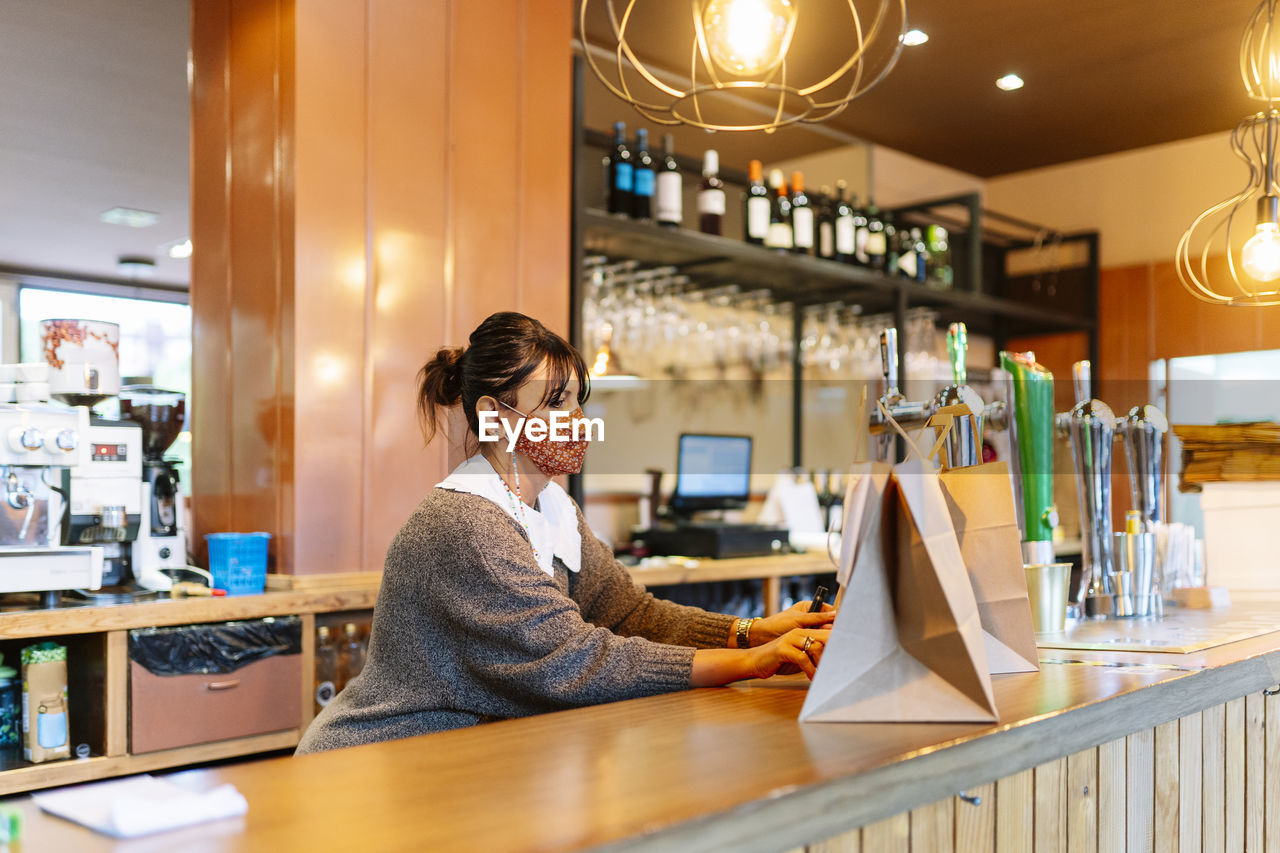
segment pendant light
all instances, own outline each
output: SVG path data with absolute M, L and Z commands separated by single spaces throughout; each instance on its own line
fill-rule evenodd
M 907 25 L 905 0 L 844 0 L 835 4 L 842 13 L 836 17 L 810 0 L 579 0 L 579 32 L 587 63 L 598 78 L 613 94 L 632 105 L 646 120 L 665 125 L 685 124 L 711 131 L 772 131 L 792 123 L 817 123 L 832 118 L 885 77 L 899 58 Z M 633 42 L 641 15 L 682 15 L 686 4 L 693 21 L 688 49 L 688 80 L 682 80 L 640 58 L 656 53 L 650 46 Z M 830 43 L 847 45 L 848 52 L 823 69 L 805 69 L 806 79 L 797 79 L 795 65 L 819 65 L 816 56 L 798 64 L 790 55 L 797 26 L 805 14 L 823 12 L 823 19 L 806 24 Z M 588 21 L 593 14 L 607 17 L 611 43 L 595 50 L 587 39 Z M 644 20 L 660 41 L 671 37 L 672 27 L 653 17 Z
M 1248 96 L 1265 104 L 1263 110 L 1242 120 L 1231 134 L 1230 143 L 1232 150 L 1249 169 L 1249 182 L 1239 193 L 1203 211 L 1183 234 L 1177 248 L 1177 273 L 1185 288 L 1198 299 L 1215 304 L 1259 306 L 1280 305 L 1280 184 L 1277 173 L 1276 146 L 1280 139 L 1280 35 L 1276 29 L 1277 0 L 1262 0 L 1246 27 L 1240 50 L 1240 72 Z M 1225 271 L 1210 270 L 1210 257 L 1225 255 Z

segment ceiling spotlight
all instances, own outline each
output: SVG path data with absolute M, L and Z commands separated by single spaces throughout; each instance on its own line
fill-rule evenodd
M 154 274 L 155 266 L 154 258 L 136 255 L 123 255 L 117 258 L 117 270 L 123 276 L 131 278 L 145 278 L 150 277 Z
M 913 29 L 908 31 L 903 35 L 901 40 L 904 45 L 910 47 L 922 45 L 929 40 L 929 36 L 921 30 L 917 29 Z
M 1011 73 L 1003 76 L 996 81 L 996 86 L 1003 91 L 1013 91 L 1024 87 L 1024 80 L 1016 74 Z
M 190 257 L 192 253 L 192 242 L 190 238 L 185 239 L 171 243 L 161 247 L 170 259 L 186 259 Z
M 152 226 L 158 221 L 158 213 L 144 210 L 124 207 L 114 207 L 101 213 L 99 219 L 105 223 L 140 228 Z

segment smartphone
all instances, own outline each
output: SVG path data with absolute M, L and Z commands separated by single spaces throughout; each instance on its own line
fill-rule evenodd
M 808 612 L 813 613 L 820 612 L 822 608 L 825 598 L 828 594 L 828 590 L 825 586 L 819 585 L 814 594 L 811 605 Z

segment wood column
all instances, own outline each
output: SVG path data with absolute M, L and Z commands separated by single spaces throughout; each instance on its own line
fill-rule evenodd
M 307 0 L 198 0 L 192 3 L 192 231 L 194 532 L 265 530 L 273 533 L 273 568 L 289 574 L 380 569 L 387 545 L 412 509 L 448 467 L 444 442 L 424 450 L 415 415 L 416 371 L 438 346 L 462 344 L 481 319 L 496 310 L 523 310 L 567 335 L 569 299 L 569 210 L 572 5 L 518 0 Z

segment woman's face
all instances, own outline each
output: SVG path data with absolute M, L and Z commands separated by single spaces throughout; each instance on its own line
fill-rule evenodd
M 551 412 L 572 410 L 577 407 L 579 384 L 575 377 L 571 377 L 559 394 L 554 396 L 549 400 L 545 400 L 550 373 L 548 364 L 545 360 L 519 390 L 515 407 L 528 416 L 545 419 L 549 417 Z

